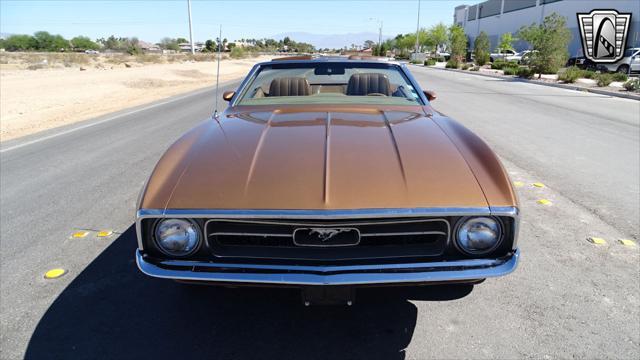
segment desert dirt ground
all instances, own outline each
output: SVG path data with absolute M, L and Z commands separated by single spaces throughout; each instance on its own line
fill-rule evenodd
M 185 92 L 214 85 L 216 76 L 217 63 L 213 61 L 197 61 L 192 58 L 168 59 L 159 55 L 144 58 L 126 57 L 115 58 L 106 56 L 93 57 L 87 62 L 80 53 L 70 60 L 43 56 L 27 61 L 23 58 L 17 61 L 15 56 L 4 61 L 0 65 L 0 142 L 84 120 Z M 268 60 L 268 55 L 243 59 L 223 59 L 220 68 L 220 81 L 223 82 L 243 77 L 256 62 Z

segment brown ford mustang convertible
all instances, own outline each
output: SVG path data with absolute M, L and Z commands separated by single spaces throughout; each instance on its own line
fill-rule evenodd
M 137 214 L 137 265 L 146 275 L 183 281 L 231 285 L 276 285 L 302 288 L 306 304 L 337 298 L 350 304 L 355 286 L 418 285 L 448 282 L 472 283 L 513 272 L 518 262 L 517 240 L 519 217 L 517 200 L 505 170 L 492 150 L 478 137 L 458 123 L 436 112 L 429 104 L 435 95 L 421 88 L 404 65 L 391 62 L 337 58 L 279 60 L 257 64 L 236 91 L 223 94 L 230 106 L 221 114 L 190 130 L 168 149 L 158 163 L 141 194 Z

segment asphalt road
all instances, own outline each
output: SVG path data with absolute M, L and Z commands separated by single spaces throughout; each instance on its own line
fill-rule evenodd
M 164 149 L 183 132 L 211 115 L 213 91 L 204 91 L 3 144 L 0 149 L 0 355 L 3 359 L 82 358 L 296 358 L 315 359 L 338 358 L 396 359 L 455 358 L 638 358 L 640 354 L 640 265 L 638 248 L 616 244 L 617 238 L 638 238 L 640 104 L 635 101 L 411 66 L 422 86 L 439 94 L 433 106 L 479 133 L 501 156 L 514 181 L 525 184 L 518 189 L 524 215 L 520 239 L 522 262 L 515 274 L 478 285 L 396 289 L 360 290 L 355 307 L 301 307 L 298 293 L 289 290 L 196 288 L 143 276 L 135 266 L 133 255 L 136 244 L 133 225 L 135 201 L 141 186 Z M 76 229 L 112 229 L 117 232 L 109 238 L 69 238 Z M 56 280 L 43 280 L 43 272 L 56 266 L 68 269 L 68 274 Z M 607 238 L 607 245 L 596 246 L 584 240 L 589 236 Z M 541 197 L 553 201 L 551 207 L 536 203 Z M 545 182 L 545 188 L 530 187 L 532 182 Z

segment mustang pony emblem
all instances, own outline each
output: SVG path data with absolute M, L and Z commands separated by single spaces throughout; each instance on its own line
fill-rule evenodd
M 317 235 L 320 240 L 324 242 L 325 241 L 327 241 L 336 235 L 343 232 L 347 232 L 351 230 L 352 229 L 341 228 L 333 229 L 315 228 L 311 228 L 309 234 L 310 235 Z

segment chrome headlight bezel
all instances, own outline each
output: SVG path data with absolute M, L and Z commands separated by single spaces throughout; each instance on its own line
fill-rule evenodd
M 501 246 L 505 237 L 505 227 L 502 221 L 499 217 L 491 216 L 467 216 L 459 219 L 456 225 L 454 233 L 454 241 L 453 241 L 455 248 L 463 254 L 476 257 L 489 254 L 493 252 Z M 472 221 L 479 221 L 483 219 L 488 219 L 495 222 L 499 233 L 495 244 L 487 249 L 477 250 L 470 249 L 461 244 L 460 240 L 460 231 L 462 227 Z
M 192 219 L 186 218 L 161 218 L 156 220 L 155 224 L 153 226 L 152 236 L 154 245 L 159 251 L 165 255 L 176 258 L 183 258 L 191 255 L 197 252 L 201 248 L 203 241 L 203 237 L 201 229 L 197 222 Z M 190 224 L 196 237 L 196 243 L 189 251 L 183 252 L 177 252 L 169 250 L 162 246 L 158 234 L 158 230 L 164 221 L 181 221 L 186 222 Z

